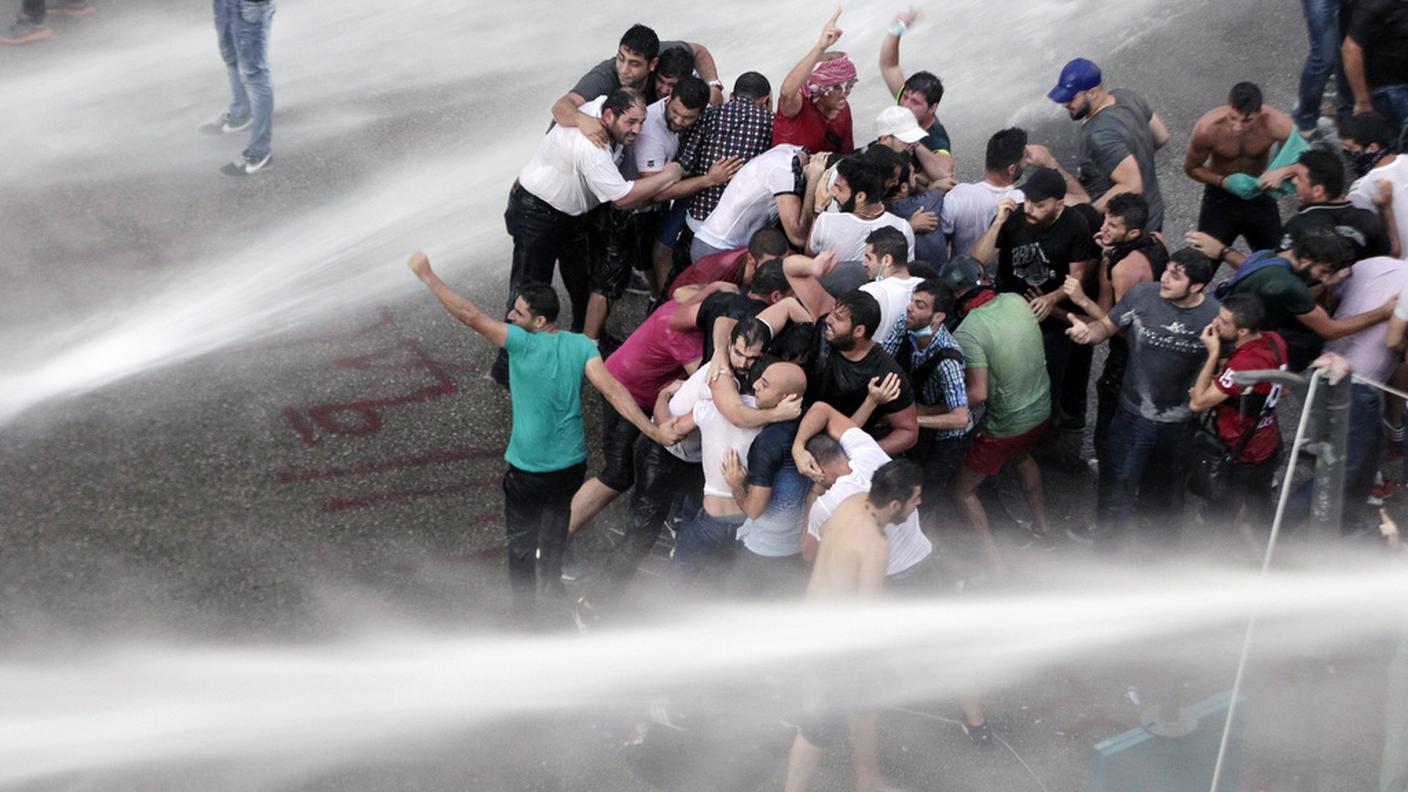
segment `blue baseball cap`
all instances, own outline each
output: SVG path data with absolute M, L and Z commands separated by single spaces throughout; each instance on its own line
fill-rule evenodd
M 1052 101 L 1062 104 L 1070 101 L 1077 93 L 1100 86 L 1102 79 L 1100 68 L 1092 61 L 1082 58 L 1077 58 L 1068 62 L 1062 69 L 1058 83 L 1047 95 Z

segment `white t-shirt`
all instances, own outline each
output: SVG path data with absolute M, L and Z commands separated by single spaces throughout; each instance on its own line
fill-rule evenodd
M 852 473 L 839 479 L 812 504 L 808 520 L 808 533 L 821 540 L 820 528 L 845 499 L 858 493 L 869 493 L 872 474 L 891 459 L 868 434 L 858 428 L 851 428 L 840 437 L 840 444 L 848 458 Z M 920 529 L 917 510 L 901 524 L 884 526 L 888 548 L 887 575 L 898 574 L 921 562 L 932 553 L 932 543 Z
M 904 278 L 893 276 L 861 285 L 861 290 L 872 295 L 878 301 L 881 311 L 881 321 L 872 336 L 873 342 L 883 347 L 888 345 L 894 334 L 904 332 L 900 324 L 904 318 L 914 289 L 923 279 L 913 276 Z
M 1374 212 L 1377 217 L 1380 211 L 1372 202 L 1372 197 L 1377 191 L 1376 181 L 1387 181 L 1393 184 L 1393 198 L 1392 209 L 1400 246 L 1408 246 L 1408 155 L 1398 154 L 1390 164 L 1373 169 L 1364 177 L 1354 183 L 1348 195 L 1348 199 L 1354 206 Z M 1402 257 L 1408 258 L 1408 250 L 1401 250 Z
M 754 439 L 762 428 L 740 428 L 730 423 L 719 411 L 713 399 L 701 399 L 693 405 L 693 417 L 700 431 L 704 480 L 703 495 L 732 498 L 732 491 L 722 472 L 722 464 L 728 450 L 734 450 L 737 454 L 741 465 L 746 468 L 748 452 Z M 753 396 L 742 396 L 744 405 L 751 407 L 755 404 Z
M 666 106 L 670 98 L 666 97 L 649 106 L 641 130 L 633 144 L 634 164 L 638 173 L 654 173 L 663 170 L 667 164 L 674 160 L 679 147 L 679 136 L 668 128 Z
M 711 392 L 708 380 L 709 365 L 703 364 L 686 380 L 684 385 L 672 396 L 668 404 L 668 409 L 671 416 L 676 417 L 690 413 L 694 405 L 702 399 L 711 399 Z M 696 464 L 702 462 L 700 432 L 696 429 L 688 434 L 677 444 L 666 448 L 669 452 L 683 461 Z
M 984 180 L 976 183 L 965 183 L 957 185 L 944 196 L 943 210 L 940 214 L 940 229 L 942 233 L 952 238 L 952 249 L 955 255 L 967 255 L 973 244 L 981 238 L 991 225 L 996 216 L 996 207 L 999 200 L 1009 196 L 1014 202 L 1021 203 L 1025 199 L 1022 191 L 1014 187 L 998 187 Z
M 834 248 L 838 262 L 863 262 L 866 249 L 866 237 L 877 228 L 892 227 L 902 231 L 908 243 L 908 260 L 913 261 L 914 241 L 913 231 L 906 220 L 888 212 L 883 213 L 875 219 L 865 220 L 852 213 L 822 213 L 815 219 L 807 246 L 814 256 L 830 248 Z
M 785 194 L 800 195 L 805 186 L 800 170 L 794 168 L 794 160 L 802 147 L 783 143 L 755 157 L 742 167 L 728 184 L 714 209 L 696 232 L 696 237 L 717 250 L 732 250 L 746 246 L 754 233 L 777 217 L 776 195 Z
M 634 183 L 622 177 L 618 164 L 623 149 L 614 145 L 606 149 L 600 148 L 589 141 L 577 128 L 555 125 L 543 138 L 534 154 L 518 176 L 520 186 L 560 211 L 571 216 L 581 216 L 602 203 L 619 200 L 630 192 Z M 599 118 L 606 96 L 582 104 L 579 109 L 586 114 Z

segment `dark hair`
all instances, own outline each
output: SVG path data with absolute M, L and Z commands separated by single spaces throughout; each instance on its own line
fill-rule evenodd
M 730 344 L 740 340 L 748 347 L 768 343 L 771 338 L 771 330 L 767 324 L 754 316 L 753 318 L 741 320 L 736 323 L 730 335 Z
M 556 322 L 560 309 L 560 302 L 556 292 L 550 285 L 541 283 L 529 283 L 521 286 L 517 296 L 522 298 L 526 304 L 532 316 L 544 318 L 549 323 Z
M 905 266 L 909 259 L 909 244 L 903 233 L 896 228 L 889 226 L 881 226 L 870 232 L 865 239 L 866 244 L 872 247 L 877 260 L 881 259 L 888 255 L 897 266 Z
M 659 54 L 659 47 L 660 43 L 657 34 L 652 29 L 642 24 L 636 24 L 629 28 L 619 41 L 619 46 L 623 46 L 632 52 L 641 56 L 648 61 L 655 59 Z
M 768 353 L 776 358 L 801 365 L 804 369 L 810 364 L 816 341 L 815 324 L 809 323 L 790 324 L 780 332 L 776 334 L 768 348 Z
M 602 107 L 603 116 L 608 109 L 615 116 L 619 116 L 634 106 L 645 107 L 646 103 L 643 95 L 629 88 L 619 88 L 608 96 Z
M 955 298 L 953 292 L 936 279 L 927 279 L 922 281 L 915 287 L 914 292 L 921 292 L 931 295 L 935 312 L 942 313 L 946 316 L 952 316 L 955 302 Z
M 768 260 L 781 258 L 787 255 L 791 249 L 786 236 L 780 229 L 772 226 L 764 226 L 753 234 L 748 244 L 748 252 L 756 262 L 760 263 Z
M 680 78 L 693 75 L 695 67 L 695 58 L 692 50 L 686 47 L 671 47 L 660 52 L 658 61 L 655 68 L 655 74 L 661 76 Z
M 1265 307 L 1260 297 L 1253 293 L 1247 292 L 1241 292 L 1229 295 L 1221 301 L 1221 307 L 1227 310 L 1232 317 L 1234 326 L 1240 329 L 1245 329 L 1255 332 L 1260 331 L 1265 321 Z
M 678 98 L 685 108 L 692 110 L 701 110 L 708 104 L 710 97 L 710 90 L 707 84 L 701 79 L 691 74 L 681 77 L 673 88 L 672 97 Z
M 909 262 L 907 268 L 911 276 L 923 279 L 929 279 L 938 277 L 937 269 L 933 265 L 926 261 L 917 259 Z
M 865 193 L 870 203 L 882 201 L 884 197 L 884 178 L 879 169 L 862 155 L 852 155 L 841 160 L 837 165 L 837 173 L 844 178 L 852 191 Z
M 755 71 L 742 73 L 736 80 L 733 87 L 733 95 L 756 101 L 771 94 L 771 85 L 765 76 Z
M 1229 94 L 1228 103 L 1234 110 L 1245 115 L 1251 115 L 1257 113 L 1262 109 L 1263 97 L 1261 89 L 1254 83 L 1243 81 L 1234 85 Z
M 985 168 L 990 171 L 1001 172 L 1010 166 L 1019 164 L 1023 159 L 1028 139 L 1026 131 L 1017 127 L 1010 127 L 993 134 L 986 145 Z
M 1376 112 L 1365 112 L 1342 119 L 1338 124 L 1340 141 L 1351 140 L 1366 148 L 1377 143 L 1381 149 L 1390 150 L 1396 141 L 1395 130 L 1384 116 Z
M 1217 269 L 1218 264 L 1199 251 L 1190 247 L 1186 247 L 1172 253 L 1169 258 L 1169 264 L 1178 264 L 1191 283 L 1205 285 L 1211 281 Z
M 1331 200 L 1343 194 L 1345 187 L 1345 169 L 1340 154 L 1318 149 L 1312 149 L 1300 154 L 1299 163 L 1306 167 L 1309 184 L 1322 186 Z
M 844 309 L 849 316 L 853 326 L 859 325 L 865 328 L 864 338 L 872 339 L 881 319 L 881 311 L 878 301 L 869 293 L 856 289 L 841 296 L 836 302 L 833 311 Z
M 895 151 L 887 146 L 879 145 L 872 145 L 860 152 L 859 156 L 871 164 L 881 172 L 882 177 L 886 177 L 896 168 L 902 167 L 908 163 L 910 158 L 908 154 Z
M 1355 248 L 1349 240 L 1328 228 L 1309 230 L 1299 235 L 1293 242 L 1292 251 L 1296 258 L 1308 259 L 1314 263 L 1328 265 L 1332 271 L 1338 271 L 1353 264 L 1355 257 Z
M 925 97 L 926 104 L 931 105 L 941 102 L 944 92 L 944 87 L 940 78 L 928 71 L 918 71 L 908 77 L 905 81 L 901 91 L 901 96 L 904 92 L 917 91 Z
M 787 293 L 792 289 L 784 273 L 782 262 L 777 259 L 772 259 L 758 266 L 748 290 L 749 294 L 765 297 L 777 291 Z
M 1149 209 L 1147 201 L 1141 194 L 1125 192 L 1114 195 L 1107 204 L 1106 214 L 1123 218 L 1127 230 L 1134 230 L 1145 231 L 1149 218 Z
M 809 439 L 805 445 L 806 449 L 820 465 L 828 464 L 838 459 L 846 458 L 844 450 L 838 442 L 828 434 L 821 432 Z
M 922 489 L 923 475 L 919 466 L 907 459 L 900 458 L 891 460 L 877 468 L 871 478 L 871 485 L 867 497 L 871 504 L 882 508 L 892 502 L 905 503 L 913 494 L 915 489 Z

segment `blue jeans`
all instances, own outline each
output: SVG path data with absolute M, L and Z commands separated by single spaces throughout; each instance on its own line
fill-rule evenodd
M 274 97 L 268 62 L 269 33 L 275 9 L 275 0 L 213 0 L 213 13 L 221 55 L 226 65 L 232 96 L 228 112 L 231 121 L 237 123 L 252 119 L 251 137 L 246 153 L 253 159 L 261 159 L 271 152 Z
M 737 532 L 745 520 L 744 516 L 715 517 L 700 508 L 695 517 L 677 533 L 674 549 L 667 573 L 670 584 L 678 590 L 700 585 L 716 584 L 720 586 L 731 565 L 736 547 Z
M 1157 524 L 1164 524 L 1168 530 L 1167 539 L 1176 538 L 1182 508 L 1191 439 L 1197 425 L 1196 421 L 1154 422 L 1120 406 L 1110 425 L 1107 452 L 1111 469 L 1107 495 L 1097 504 L 1097 518 L 1102 531 L 1117 535 L 1124 530 L 1133 512 L 1137 496 Z M 1157 486 L 1150 491 L 1139 492 L 1141 479 Z
M 1381 393 L 1368 385 L 1354 384 L 1351 388 L 1351 399 L 1346 450 L 1343 510 L 1341 514 L 1342 531 L 1353 530 L 1362 519 L 1375 519 L 1376 515 L 1365 504 L 1371 493 L 1386 439 L 1383 424 L 1383 401 Z M 1308 481 L 1289 495 L 1287 507 L 1288 518 L 1297 522 L 1308 519 L 1311 513 L 1313 493 L 1313 481 Z
M 1338 17 L 1340 6 L 1339 0 L 1301 0 L 1306 23 L 1310 48 L 1301 73 L 1298 102 L 1292 113 L 1296 125 L 1302 132 L 1316 129 L 1324 90 L 1332 72 L 1335 76 L 1337 89 L 1337 109 L 1340 117 L 1349 117 L 1353 106 L 1353 95 L 1347 84 L 1340 57 L 1341 38 Z
M 1374 109 L 1385 116 L 1396 133 L 1396 150 L 1402 150 L 1403 145 L 1408 144 L 1408 84 L 1379 87 L 1371 91 L 1371 99 Z

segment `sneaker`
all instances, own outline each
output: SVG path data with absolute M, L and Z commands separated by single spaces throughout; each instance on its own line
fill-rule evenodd
M 1065 534 L 1071 541 L 1084 546 L 1093 546 L 1095 543 L 1094 533 L 1096 528 L 1094 524 L 1088 523 L 1086 524 L 1068 526 L 1065 530 Z
M 200 131 L 207 134 L 229 134 L 244 131 L 250 128 L 252 124 L 252 117 L 239 121 L 234 121 L 227 111 L 215 119 L 201 126 Z
M 1049 532 L 1038 532 L 1028 524 L 1023 526 L 1024 535 L 1019 544 L 1019 549 L 1033 548 L 1045 552 L 1050 552 L 1056 550 L 1056 542 Z
M 86 0 L 49 0 L 47 7 L 48 13 L 61 14 L 77 17 L 87 16 L 93 12 L 93 6 Z
M 992 741 L 992 733 L 989 725 L 985 722 L 979 725 L 970 725 L 964 720 L 960 720 L 960 724 L 965 734 L 973 745 L 980 747 L 986 747 L 990 745 Z
M 271 163 L 272 155 L 270 154 L 258 159 L 253 158 L 246 152 L 237 160 L 222 167 L 219 173 L 229 177 L 242 177 L 256 174 L 263 170 Z
M 49 38 L 53 35 L 52 30 L 43 24 L 34 22 L 25 17 L 21 16 L 0 35 L 0 44 L 19 45 L 37 42 Z
M 595 608 L 591 605 L 586 596 L 582 596 L 576 601 L 572 610 L 572 618 L 577 629 L 582 632 L 586 632 L 600 625 L 600 617 Z
M 649 284 L 647 280 L 641 272 L 633 270 L 631 274 L 629 283 L 625 290 L 627 293 L 639 295 L 649 295 L 651 292 Z

